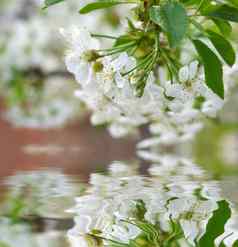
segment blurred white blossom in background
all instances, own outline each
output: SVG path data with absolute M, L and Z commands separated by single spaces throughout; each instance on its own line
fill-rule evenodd
M 1 32 L 0 45 L 1 52 L 0 69 L 1 87 L 2 96 L 6 102 L 7 106 L 5 117 L 14 125 L 18 127 L 43 128 L 59 127 L 72 120 L 82 117 L 82 113 L 86 110 L 81 103 L 74 97 L 73 92 L 75 88 L 73 80 L 67 71 L 63 62 L 63 52 L 65 45 L 59 33 L 59 29 L 69 27 L 73 24 L 82 22 L 82 18 L 74 9 L 81 7 L 82 3 L 77 3 L 72 0 L 47 12 L 42 10 L 42 1 L 32 0 L 24 0 L 20 2 L 12 0 L 3 5 L 0 14 L 2 24 L 0 28 Z M 119 24 L 120 15 L 125 15 L 123 8 L 117 8 L 112 15 L 101 13 L 83 19 L 85 23 L 97 32 L 101 29 L 115 32 L 119 32 L 121 27 Z

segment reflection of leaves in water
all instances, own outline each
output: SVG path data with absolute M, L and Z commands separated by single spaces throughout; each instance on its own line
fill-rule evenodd
M 214 242 L 216 238 L 222 234 L 223 234 L 224 230 L 224 226 L 231 216 L 231 210 L 227 201 L 223 200 L 218 202 L 218 209 L 214 211 L 213 215 L 210 219 L 208 223 L 206 228 L 206 232 L 199 241 L 197 246 L 200 247 L 215 247 L 215 243 Z
M 238 247 L 238 240 L 236 240 L 233 244 L 233 246 L 231 247 Z

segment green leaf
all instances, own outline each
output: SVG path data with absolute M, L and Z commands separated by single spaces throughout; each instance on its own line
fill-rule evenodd
M 232 247 L 238 247 L 238 240 L 237 240 L 233 243 Z
M 216 94 L 222 98 L 224 98 L 223 72 L 221 62 L 214 52 L 207 47 L 202 41 L 198 40 L 193 40 L 193 42 L 198 53 L 202 60 L 204 66 L 205 74 L 205 81 L 208 87 Z
M 180 2 L 187 6 L 199 5 L 197 4 L 199 4 L 201 0 L 181 0 Z
M 232 46 L 229 41 L 222 36 L 210 30 L 208 30 L 207 29 L 208 37 L 216 49 L 227 64 L 231 66 L 234 65 L 236 58 L 236 54 Z
M 138 228 L 142 230 L 143 234 L 145 234 L 149 242 L 156 243 L 158 243 L 160 238 L 160 234 L 156 226 L 155 226 L 149 222 L 136 220 L 132 223 L 138 227 Z
M 200 247 L 215 247 L 215 243 L 214 242 L 216 238 L 224 233 L 224 228 L 226 223 L 229 219 L 231 216 L 231 210 L 227 201 L 223 200 L 218 202 L 218 209 L 214 211 L 212 216 L 209 220 L 207 225 L 205 234 L 204 234 L 198 242 L 199 246 Z
M 216 18 L 233 22 L 238 22 L 238 9 L 233 7 L 231 7 L 225 4 L 221 5 L 219 5 L 215 6 L 210 4 L 210 5 L 202 10 L 201 13 L 204 16 L 213 17 L 211 18 Z
M 82 14 L 86 14 L 92 11 L 100 9 L 108 8 L 121 4 L 125 3 L 125 2 L 113 0 L 108 0 L 106 1 L 99 1 L 91 3 L 88 4 L 80 9 L 79 13 Z
M 144 217 L 147 211 L 146 206 L 145 208 L 145 204 L 143 200 L 139 199 L 140 200 L 136 200 L 136 218 L 142 221 L 144 220 Z
M 229 36 L 230 35 L 232 31 L 232 27 L 230 23 L 227 21 L 219 19 L 214 18 L 213 21 L 216 25 L 220 31 L 222 35 L 227 36 Z
M 209 8 L 207 7 L 211 6 L 211 0 L 200 0 L 200 2 L 198 6 L 197 11 L 202 11 L 204 9 Z
M 226 0 L 227 3 L 232 5 L 236 7 L 238 7 L 238 0 Z
M 163 23 L 161 11 L 161 7 L 159 6 L 152 6 L 149 10 L 149 12 L 150 20 L 156 24 L 161 25 L 162 27 Z
M 52 5 L 57 4 L 64 1 L 65 0 L 45 0 L 44 4 L 46 5 L 42 8 L 44 9 L 47 8 Z
M 160 25 L 167 35 L 170 46 L 173 48 L 179 45 L 182 40 L 185 36 L 188 28 L 188 17 L 186 11 L 183 6 L 183 5 L 177 2 L 169 2 L 165 4 L 160 6 L 152 6 L 150 9 L 150 20 L 159 25 Z

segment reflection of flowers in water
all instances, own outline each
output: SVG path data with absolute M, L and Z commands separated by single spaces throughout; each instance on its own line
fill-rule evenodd
M 33 239 L 31 235 L 30 227 L 28 225 L 22 224 L 11 224 L 11 222 L 7 219 L 3 218 L 1 219 L 0 220 L 0 246 L 7 247 L 14 247 L 18 246 L 27 247 L 32 247 L 37 246 L 33 244 Z
M 234 213 L 234 217 L 233 217 L 228 221 L 226 226 L 225 229 L 226 229 L 225 234 L 224 234 L 217 239 L 217 242 L 219 242 L 223 239 L 224 239 L 224 243 L 228 246 L 237 246 L 234 243 L 236 242 L 237 245 L 238 234 L 238 230 L 237 232 L 238 226 L 238 217 L 237 213 Z M 232 245 L 233 244 L 235 245 Z
M 12 223 L 9 219 L 3 218 L 1 219 L 0 220 L 0 246 L 3 247 L 19 247 L 17 246 L 24 247 L 66 247 L 67 245 L 66 240 L 64 234 L 56 231 L 50 231 L 46 233 L 36 233 L 32 232 L 31 226 L 24 223 Z
M 154 163 L 149 169 L 149 173 L 153 176 L 159 176 L 163 179 L 167 179 L 166 178 L 170 179 L 170 176 L 177 176 L 175 175 L 182 176 L 193 176 L 203 178 L 204 174 L 204 171 L 189 159 L 175 155 L 160 155 L 156 152 L 154 152 L 143 150 L 138 150 L 138 155 L 142 158 L 146 160 L 154 162 Z
M 76 188 L 76 185 L 73 180 L 57 170 L 53 170 L 45 169 L 47 170 L 32 171 L 19 173 L 13 176 L 8 178 L 5 183 L 8 189 L 6 196 L 6 201 L 4 209 L 6 212 L 6 214 L 14 217 L 37 216 L 54 216 L 58 214 L 64 214 L 64 209 L 71 205 L 71 199 L 80 193 L 82 188 L 79 183 Z
M 70 177 L 66 176 L 62 172 L 58 170 L 43 169 L 36 171 L 22 172 L 8 178 L 5 183 L 7 187 L 7 191 L 5 195 L 4 200 L 1 206 L 0 221 L 0 247 L 15 247 L 19 246 L 24 247 L 41 247 L 45 246 L 54 247 L 64 247 L 68 246 L 65 236 L 65 229 L 72 225 L 72 221 L 65 213 L 65 209 L 71 206 L 73 197 L 80 194 L 82 191 L 82 186 Z
M 68 197 L 73 198 L 78 194 L 75 207 L 67 211 L 75 214 L 75 227 L 67 233 L 72 246 L 97 247 L 107 246 L 124 247 L 134 246 L 138 247 L 153 246 L 169 247 L 176 246 L 184 247 L 191 246 L 197 246 L 196 243 L 205 233 L 210 220 L 214 218 L 214 210 L 225 216 L 230 213 L 229 205 L 222 199 L 218 182 L 212 181 L 205 177 L 202 170 L 189 160 L 178 156 L 164 155 L 148 168 L 148 176 L 139 175 L 137 163 L 129 165 L 118 160 L 109 166 L 108 174 L 91 174 L 90 183 L 87 189 L 79 194 L 76 190 L 72 180 L 58 171 L 45 170 L 20 174 L 8 179 L 7 184 L 11 189 L 8 194 L 9 206 L 14 202 L 16 207 L 12 209 L 8 207 L 5 216 L 0 218 L 0 245 L 11 247 L 21 246 L 26 247 L 53 246 L 58 247 L 67 245 L 57 232 L 50 230 L 43 234 L 34 232 L 30 221 L 22 221 L 23 217 L 31 214 L 44 216 L 49 214 L 42 211 L 44 203 L 51 203 L 56 198 L 61 198 L 61 201 L 57 201 L 59 207 L 64 208 L 64 200 Z M 217 241 L 222 241 L 226 236 L 226 246 L 231 247 L 237 236 L 236 218 L 231 218 L 226 227 L 226 232 Z M 17 215 L 12 214 L 19 206 L 23 206 L 23 210 Z M 6 220 L 6 215 L 11 218 Z M 46 211 L 52 209 L 48 207 Z
M 207 224 L 213 214 L 214 210 L 218 210 L 218 206 L 222 199 L 219 192 L 219 187 L 217 183 L 212 181 L 204 180 L 202 178 L 200 169 L 194 169 L 196 166 L 187 160 L 181 159 L 175 162 L 175 158 L 162 157 L 160 165 L 152 165 L 149 170 L 150 176 L 146 177 L 139 175 L 134 168 L 121 163 L 110 166 L 108 175 L 96 174 L 92 174 L 90 181 L 90 185 L 85 195 L 77 198 L 75 207 L 70 212 L 75 212 L 75 227 L 68 234 L 70 240 L 73 246 L 164 246 L 195 246 L 196 241 L 205 233 Z M 189 173 L 183 168 L 187 166 L 193 171 Z M 182 164 L 181 174 L 179 174 L 180 164 Z M 165 165 L 170 165 L 167 170 Z M 121 170 L 121 175 L 117 172 Z

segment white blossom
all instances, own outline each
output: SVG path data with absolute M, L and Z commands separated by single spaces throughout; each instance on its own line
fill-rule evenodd
M 87 50 L 89 51 L 95 49 L 96 53 L 98 48 L 97 41 L 88 33 L 84 35 L 89 42 L 84 46 L 85 40 L 76 39 L 77 46 L 73 43 L 71 46 L 71 54 L 66 55 L 66 64 L 68 64 L 69 70 L 75 75 L 76 79 L 81 85 L 76 95 L 92 110 L 92 115 L 91 120 L 94 125 L 107 123 L 111 134 L 115 137 L 120 137 L 129 133 L 136 132 L 132 130 L 144 124 L 149 124 L 156 125 L 157 120 L 159 123 L 158 131 L 153 131 L 157 138 L 153 137 L 153 145 L 164 143 L 168 145 L 191 140 L 202 127 L 202 119 L 204 116 L 215 117 L 217 113 L 221 108 L 224 101 L 214 94 L 205 84 L 198 61 L 195 60 L 181 68 L 179 72 L 179 81 L 162 81 L 157 85 L 156 79 L 152 71 L 148 76 L 142 97 L 137 97 L 135 94 L 136 77 L 134 77 L 135 71 L 132 74 L 128 73 L 136 68 L 136 59 L 125 52 L 110 56 L 102 57 L 95 57 L 94 61 L 85 64 L 82 54 Z M 81 29 L 75 29 L 69 36 L 77 36 Z M 93 71 L 94 64 L 100 64 L 100 71 Z M 76 60 L 70 59 L 77 56 Z M 71 61 L 69 66 L 68 60 Z M 82 41 L 82 45 L 78 44 Z M 82 46 L 83 48 L 77 49 Z M 79 67 L 83 64 L 82 68 Z

